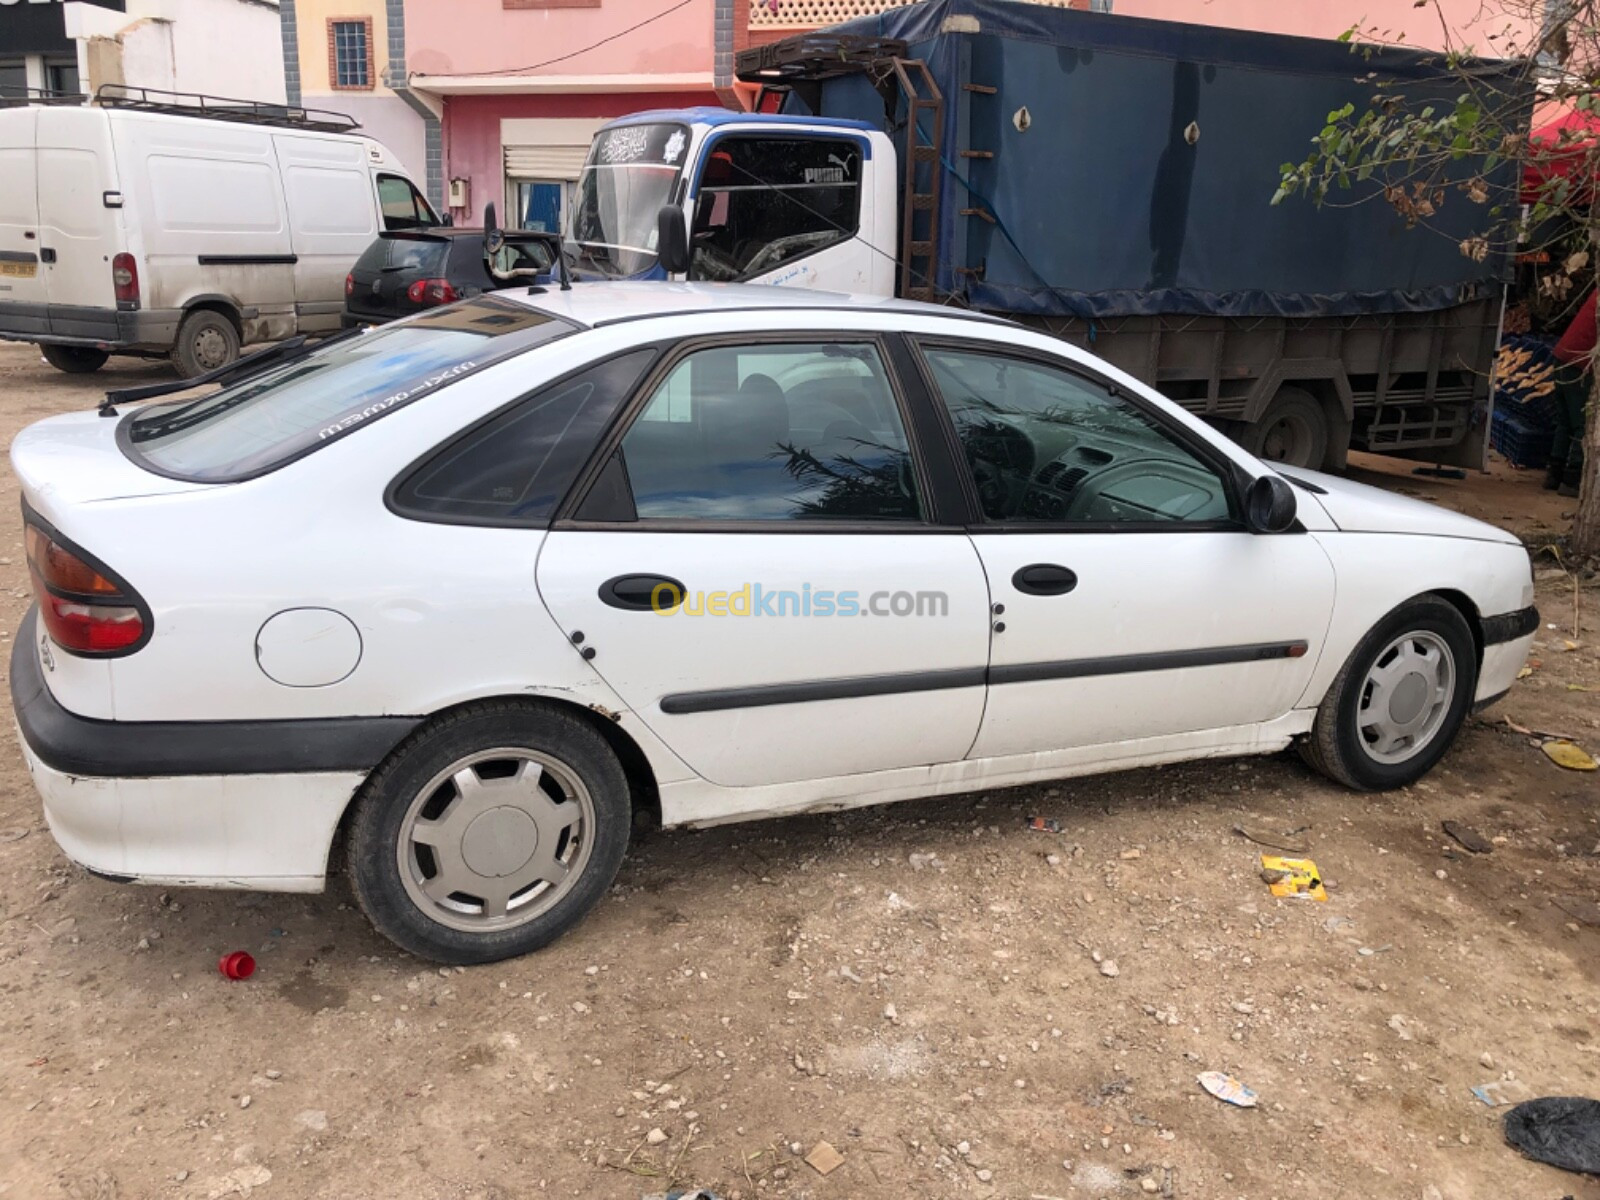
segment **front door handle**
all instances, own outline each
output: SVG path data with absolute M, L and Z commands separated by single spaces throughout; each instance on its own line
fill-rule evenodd
M 641 573 L 618 576 L 608 580 L 599 587 L 600 601 L 611 607 L 625 610 L 668 612 L 680 606 L 686 594 L 686 589 L 680 581 L 663 575 Z
M 1078 577 L 1071 569 L 1057 564 L 1033 564 L 1019 569 L 1012 577 L 1013 587 L 1021 593 L 1038 596 L 1057 596 L 1069 593 L 1075 589 L 1078 583 Z

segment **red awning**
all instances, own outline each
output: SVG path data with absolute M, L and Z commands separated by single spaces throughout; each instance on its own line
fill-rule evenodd
M 1531 204 L 1538 200 L 1548 181 L 1563 178 L 1577 181 L 1570 199 L 1586 203 L 1593 199 L 1597 176 L 1600 172 L 1600 115 L 1571 110 L 1537 128 L 1530 136 L 1530 152 L 1524 165 L 1521 192 L 1522 203 Z

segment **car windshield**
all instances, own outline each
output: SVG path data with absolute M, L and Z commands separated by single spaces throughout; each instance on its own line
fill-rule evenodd
M 300 358 L 198 399 L 151 405 L 131 415 L 119 431 L 119 440 L 133 461 L 162 474 L 199 482 L 230 482 L 270 471 L 488 365 L 570 332 L 573 327 L 553 316 L 504 299 L 486 296 L 428 312 L 381 329 L 347 336 Z
M 646 272 L 657 263 L 658 210 L 670 201 L 682 171 L 689 140 L 688 127 L 675 124 L 638 124 L 606 129 L 597 135 L 579 182 L 570 233 L 575 266 L 610 277 L 628 277 Z

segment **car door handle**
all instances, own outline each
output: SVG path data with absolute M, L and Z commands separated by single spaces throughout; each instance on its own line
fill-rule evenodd
M 1071 569 L 1057 564 L 1033 564 L 1019 569 L 1012 577 L 1013 587 L 1021 593 L 1038 596 L 1057 596 L 1069 593 L 1075 589 L 1078 583 L 1078 577 Z
M 55 263 L 57 260 L 57 254 L 55 248 L 42 247 L 40 251 L 40 258 L 43 263 Z
M 625 610 L 666 612 L 678 608 L 687 592 L 681 581 L 662 575 L 641 573 L 618 576 L 608 580 L 599 587 L 600 601 L 611 607 Z

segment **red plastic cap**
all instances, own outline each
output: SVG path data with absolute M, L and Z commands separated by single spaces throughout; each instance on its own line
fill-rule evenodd
M 222 956 L 218 964 L 220 973 L 227 979 L 236 981 L 247 979 L 254 973 L 256 964 L 252 955 L 243 951 L 235 951 Z

